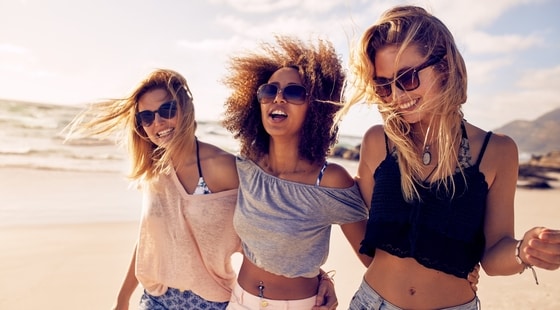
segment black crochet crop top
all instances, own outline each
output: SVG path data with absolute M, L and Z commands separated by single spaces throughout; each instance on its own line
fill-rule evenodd
M 395 151 L 390 152 L 387 145 L 387 155 L 373 174 L 375 181 L 370 212 L 365 237 L 361 244 L 360 253 L 374 257 L 376 247 L 401 258 L 411 257 L 424 266 L 466 279 L 468 274 L 481 259 L 485 248 L 484 224 L 488 186 L 483 175 L 478 168 L 491 134 L 488 132 L 475 165 L 469 165 L 470 153 L 468 139 L 463 125 L 463 135 L 459 155 L 459 161 L 464 173 L 456 172 L 452 177 L 455 182 L 456 189 L 453 197 L 442 189 L 418 186 L 421 202 L 408 203 L 404 200 L 401 189 L 399 168 Z

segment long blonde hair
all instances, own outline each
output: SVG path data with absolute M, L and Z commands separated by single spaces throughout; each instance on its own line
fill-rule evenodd
M 429 104 L 424 104 L 426 111 L 431 114 L 429 129 L 437 140 L 439 157 L 433 180 L 453 194 L 455 187 L 452 179 L 450 184 L 437 181 L 453 174 L 458 164 L 457 146 L 461 138 L 461 122 L 464 116 L 460 106 L 467 100 L 467 75 L 465 63 L 448 28 L 437 18 L 422 8 L 413 6 L 397 6 L 385 12 L 377 22 L 364 32 L 357 46 L 350 53 L 350 78 L 348 82 L 349 88 L 346 92 L 347 102 L 338 117 L 342 117 L 355 103 L 364 102 L 377 105 L 384 121 L 384 128 L 389 140 L 393 142 L 396 148 L 401 176 L 401 185 L 404 197 L 408 202 L 419 198 L 416 184 L 421 183 L 419 177 L 423 165 L 414 145 L 411 127 L 397 111 L 395 106 L 390 102 L 385 102 L 375 91 L 375 57 L 378 50 L 387 46 L 394 46 L 399 49 L 396 61 L 405 49 L 409 47 L 414 48 L 427 59 L 434 56 L 442 58 L 439 62 L 433 66 L 436 78 L 432 86 L 440 90 Z
M 164 69 L 157 69 L 143 79 L 127 98 L 110 100 L 90 104 L 88 108 L 74 118 L 66 128 L 68 140 L 76 136 L 91 136 L 114 137 L 117 141 L 127 147 L 131 163 L 131 170 L 128 176 L 134 180 L 149 180 L 162 172 L 168 172 L 171 167 L 171 158 L 175 159 L 174 165 L 181 165 L 183 156 L 194 150 L 196 124 L 192 94 L 185 78 L 175 71 Z M 146 93 L 156 89 L 164 89 L 177 103 L 177 126 L 172 140 L 163 148 L 157 146 L 151 142 L 143 128 L 136 120 L 136 114 L 138 110 L 138 100 Z

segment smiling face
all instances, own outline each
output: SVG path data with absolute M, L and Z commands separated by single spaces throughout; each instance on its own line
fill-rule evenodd
M 418 72 L 419 86 L 415 89 L 408 91 L 403 90 L 396 86 L 393 82 L 391 95 L 382 99 L 386 103 L 391 103 L 399 114 L 404 118 L 406 122 L 413 124 L 429 118 L 425 108 L 435 96 L 439 90 L 434 86 L 437 78 L 432 66 L 429 66 Z M 409 69 L 415 68 L 426 62 L 426 57 L 419 53 L 415 46 L 409 46 L 403 50 L 397 63 L 397 58 L 400 51 L 398 46 L 391 45 L 378 49 L 375 55 L 375 73 L 376 79 L 387 79 L 392 81 L 396 74 L 399 78 L 399 73 L 405 72 Z
M 273 101 L 262 104 L 260 104 L 262 121 L 265 129 L 270 136 L 287 136 L 291 137 L 295 136 L 299 137 L 299 134 L 304 122 L 308 108 L 308 102 L 292 102 L 286 99 L 283 93 L 279 91 Z M 267 83 L 276 85 L 279 89 L 283 89 L 289 85 L 299 85 L 303 86 L 300 75 L 296 69 L 285 67 L 276 71 L 269 79 Z
M 165 143 L 170 141 L 174 134 L 177 123 L 177 116 L 167 119 L 160 116 L 157 112 L 153 123 L 149 126 L 142 126 L 151 142 L 159 146 L 165 146 Z M 147 111 L 155 111 L 159 109 L 162 104 L 171 100 L 173 98 L 163 89 L 159 88 L 147 92 L 140 97 L 138 101 L 138 112 Z

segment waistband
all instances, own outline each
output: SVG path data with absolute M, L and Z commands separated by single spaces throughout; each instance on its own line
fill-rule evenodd
M 315 304 L 316 296 L 309 297 L 304 299 L 294 300 L 274 300 L 253 295 L 246 291 L 236 282 L 233 288 L 230 301 L 227 310 L 254 310 L 258 309 L 265 310 L 310 310 Z
M 370 303 L 379 305 L 379 309 L 390 310 L 405 310 L 387 301 L 372 288 L 364 279 L 361 284 L 359 290 L 363 292 L 362 298 L 361 302 Z M 440 309 L 438 310 L 476 310 L 481 309 L 479 300 L 476 295 L 472 300 L 464 304 L 459 305 Z

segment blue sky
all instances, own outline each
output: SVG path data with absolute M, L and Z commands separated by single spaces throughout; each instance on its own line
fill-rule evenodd
M 432 0 L 410 1 L 344 0 L 211 0 L 203 1 L 155 0 L 0 0 L 0 98 L 63 104 L 76 104 L 127 95 L 145 75 L 155 68 L 170 68 L 178 71 L 186 77 L 194 94 L 198 120 L 215 120 L 220 118 L 228 91 L 219 81 L 226 73 L 225 65 L 228 56 L 253 47 L 261 40 L 272 40 L 274 34 L 296 35 L 304 39 L 317 36 L 330 39 L 346 63 L 350 41 L 355 39 L 387 9 L 396 4 L 414 4 L 423 6 L 440 18 L 452 31 L 467 63 L 469 78 L 469 98 L 463 109 L 467 119 L 484 129 L 491 130 L 517 119 L 531 120 L 560 106 L 560 0 L 474 0 L 464 1 Z M 343 120 L 341 132 L 360 135 L 371 125 L 381 121 L 375 108 L 358 106 Z

